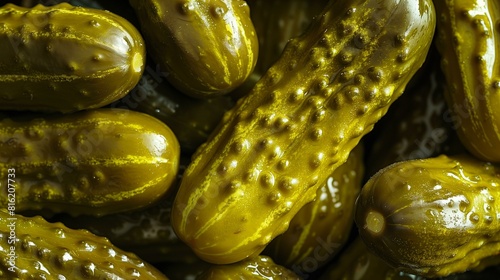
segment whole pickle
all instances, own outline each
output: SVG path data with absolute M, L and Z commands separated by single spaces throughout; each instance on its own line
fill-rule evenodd
M 500 167 L 477 159 L 471 155 L 442 156 L 396 163 L 380 171 L 365 184 L 357 201 L 355 219 L 361 236 L 371 251 L 385 260 L 392 266 L 407 272 L 427 277 L 439 277 L 474 269 L 479 270 L 487 266 L 500 263 L 500 224 L 499 219 L 500 215 L 498 202 L 500 197 Z
M 6 207 L 11 199 L 15 199 L 17 211 L 45 209 L 58 213 L 62 212 L 74 215 L 102 215 L 136 209 L 150 205 L 167 193 L 175 179 L 179 164 L 180 150 L 178 142 L 170 129 L 160 121 L 146 114 L 122 109 L 94 109 L 62 115 L 46 115 L 38 114 L 31 116 L 24 115 L 0 120 L 0 178 L 10 178 L 9 186 L 15 189 L 15 194 L 10 192 L 4 181 L 0 181 L 0 207 Z
M 306 276 L 317 270 L 333 259 L 347 241 L 354 223 L 353 222 L 355 200 L 360 190 L 364 173 L 363 155 L 363 146 L 360 142 L 357 147 L 353 149 L 345 163 L 337 168 L 317 191 L 315 200 L 305 205 L 293 218 L 287 231 L 273 240 L 264 250 L 264 254 L 268 255 L 277 263 L 291 269 L 300 276 Z
M 448 85 L 445 93 L 447 101 L 452 113 L 449 117 L 454 123 L 460 138 L 465 147 L 478 158 L 489 161 L 500 162 L 500 99 L 500 71 L 498 66 L 500 53 L 498 47 L 500 43 L 500 37 L 498 33 L 498 22 L 500 18 L 500 2 L 496 0 L 441 0 L 435 2 L 437 11 L 440 15 L 437 25 L 438 29 L 436 43 L 442 57 L 441 65 Z
M 26 8 L 8 4 L 0 8 L 0 89 L 0 110 L 27 110 L 53 112 L 69 112 L 86 109 L 102 107 L 126 95 L 138 82 L 144 69 L 145 59 L 145 48 L 143 40 L 137 29 L 123 18 L 103 10 L 71 6 L 67 2 L 48 7 L 38 5 L 33 8 Z
M 258 40 L 251 20 L 248 6 L 244 0 L 211 0 L 207 1 L 193 0 L 176 1 L 172 0 L 129 0 L 135 11 L 140 23 L 142 32 L 148 44 L 148 51 L 161 68 L 168 73 L 167 79 L 182 92 L 195 97 L 210 97 L 228 93 L 243 83 L 252 72 L 255 66 L 258 55 Z
M 208 268 L 195 279 L 200 280 L 208 280 L 231 279 L 259 279 L 266 280 L 270 279 L 293 280 L 297 280 L 302 279 L 296 275 L 296 274 L 282 266 L 275 264 L 273 260 L 270 257 L 261 255 L 245 260 L 236 263 L 223 265 L 212 265 Z
M 49 223 L 41 217 L 33 217 L 29 218 L 18 215 L 10 214 L 0 210 L 0 279 L 7 279 L 126 279 L 169 279 L 151 265 L 143 261 L 133 254 L 124 251 L 116 247 L 105 238 L 97 236 L 85 230 L 72 230 L 59 223 Z
M 235 262 L 260 253 L 269 242 L 287 229 L 290 221 L 303 206 L 314 199 L 317 190 L 334 170 L 346 161 L 350 152 L 358 143 L 362 136 L 368 133 L 403 91 L 407 83 L 423 62 L 431 44 L 435 25 L 435 14 L 432 1 L 356 0 L 332 0 L 315 19 L 306 33 L 288 43 L 282 55 L 250 92 L 225 116 L 208 141 L 198 149 L 184 175 L 173 206 L 172 222 L 177 235 L 192 248 L 199 257 L 206 261 L 221 264 Z

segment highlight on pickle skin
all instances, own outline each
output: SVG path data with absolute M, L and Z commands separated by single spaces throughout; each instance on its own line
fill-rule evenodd
M 497 218 L 499 214 L 497 202 L 500 167 L 477 159 L 468 155 L 447 156 L 443 155 L 432 158 L 399 162 L 382 169 L 365 184 L 357 201 L 355 219 L 361 237 L 371 251 L 394 267 L 410 273 L 430 277 L 439 277 L 474 269 L 479 269 L 499 262 L 490 259 L 500 250 L 499 240 L 500 223 Z

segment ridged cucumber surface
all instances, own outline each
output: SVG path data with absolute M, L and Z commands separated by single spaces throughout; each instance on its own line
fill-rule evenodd
M 500 38 L 498 23 L 500 19 L 500 2 L 495 0 L 441 0 L 435 2 L 438 15 L 436 43 L 441 55 L 441 67 L 446 76 L 447 88 L 445 93 L 448 105 L 452 111 L 452 117 L 459 136 L 466 148 L 477 157 L 487 161 L 500 162 L 500 98 L 500 72 L 499 68 Z
M 135 255 L 124 251 L 116 247 L 105 238 L 97 236 L 85 230 L 72 230 L 59 223 L 50 223 L 40 217 L 24 217 L 20 215 L 12 215 L 0 209 L 0 279 L 88 279 L 124 279 L 151 279 L 164 280 L 169 279 L 151 265 L 140 259 Z
M 398 98 L 413 75 L 422 65 L 432 41 L 435 25 L 435 14 L 433 3 L 428 0 L 396 1 L 392 0 L 346 1 L 335 0 L 328 3 L 322 13 L 317 16 L 306 33 L 288 43 L 281 57 L 246 96 L 228 113 L 206 143 L 199 148 L 184 175 L 174 203 L 172 221 L 176 234 L 204 260 L 215 263 L 231 263 L 259 254 L 270 241 L 287 229 L 290 221 L 302 206 L 314 199 L 317 190 L 334 170 L 346 161 L 349 154 L 359 141 L 387 111 L 390 105 Z

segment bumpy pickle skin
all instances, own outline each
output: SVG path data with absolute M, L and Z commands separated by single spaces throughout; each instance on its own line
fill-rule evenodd
M 364 186 L 357 201 L 355 219 L 361 236 L 371 251 L 386 261 L 392 266 L 407 272 L 427 277 L 439 277 L 474 269 L 480 269 L 487 265 L 500 264 L 498 253 L 500 249 L 500 229 L 498 200 L 500 180 L 499 175 L 500 167 L 479 160 L 468 154 L 464 155 L 448 156 L 442 155 L 437 157 L 396 163 L 382 170 L 372 177 Z
M 145 44 L 139 31 L 124 18 L 103 10 L 71 6 L 66 3 L 50 6 L 37 5 L 31 9 L 8 4 L 0 8 L 0 89 L 0 110 L 24 110 L 67 113 L 80 110 L 101 107 L 111 103 L 126 95 L 138 82 L 144 70 L 145 58 Z
M 244 0 L 184 0 L 180 1 L 168 0 L 129 0 L 135 10 L 141 26 L 142 33 L 148 45 L 148 51 L 156 62 L 161 66 L 163 71 L 168 72 L 167 78 L 171 84 L 183 92 L 194 97 L 207 98 L 228 93 L 242 84 L 253 71 L 258 57 L 258 40 L 251 20 L 248 6 Z
M 6 179 L 10 169 L 14 170 L 16 211 L 38 210 L 43 209 L 57 213 L 61 212 L 76 215 L 88 214 L 98 216 L 146 207 L 159 200 L 170 188 L 175 179 L 179 165 L 180 149 L 176 137 L 169 128 L 160 121 L 146 114 L 122 109 L 94 109 L 62 115 L 51 115 L 39 114 L 29 117 L 25 115 L 0 120 L 0 176 Z M 4 182 L 0 182 L 0 206 L 7 207 L 10 197 Z
M 340 166 L 334 171 L 317 191 L 315 200 L 305 205 L 293 218 L 287 231 L 273 240 L 266 248 L 263 253 L 269 256 L 277 263 L 295 271 L 299 276 L 313 272 L 309 264 L 314 261 L 316 270 L 320 268 L 334 258 L 347 241 L 353 227 L 353 223 L 355 200 L 359 193 L 364 173 L 364 165 L 363 161 L 364 149 L 362 142 L 353 149 L 345 163 Z
M 164 280 L 169 279 L 151 265 L 140 259 L 135 255 L 117 248 L 106 238 L 97 236 L 85 230 L 72 230 L 59 223 L 50 223 L 38 216 L 29 218 L 18 215 L 12 215 L 2 210 L 0 214 L 0 279 L 7 279 L 131 279 L 151 279 Z M 14 222 L 16 243 L 11 243 L 11 226 Z M 11 258 L 9 252 L 16 257 Z
M 275 263 L 269 256 L 261 255 L 236 263 L 223 265 L 212 265 L 196 278 L 196 280 L 242 279 L 254 279 L 256 280 L 260 279 L 264 280 L 271 279 L 294 280 L 300 280 L 301 278 L 292 271 Z
M 287 229 L 290 221 L 302 206 L 314 199 L 317 190 L 334 170 L 346 161 L 349 153 L 387 110 L 390 105 L 403 91 L 408 81 L 422 64 L 432 41 L 435 24 L 435 15 L 432 1 L 330 1 L 305 34 L 290 41 L 279 59 L 249 93 L 227 114 L 206 143 L 198 149 L 185 173 L 175 200 L 172 215 L 172 222 L 177 235 L 192 248 L 198 256 L 206 261 L 221 264 L 234 262 L 259 254 L 270 241 Z
M 493 0 L 480 1 L 476 0 L 441 0 L 436 2 L 436 11 L 438 15 L 436 43 L 442 57 L 441 65 L 448 84 L 446 94 L 448 104 L 453 113 L 453 120 L 460 138 L 465 147 L 478 158 L 489 161 L 500 162 L 500 113 L 498 109 L 500 105 L 500 73 L 499 69 L 500 35 L 497 22 L 500 18 L 500 2 Z

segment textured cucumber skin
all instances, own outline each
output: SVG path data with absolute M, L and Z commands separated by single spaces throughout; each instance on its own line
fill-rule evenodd
M 500 18 L 500 3 L 495 0 L 480 1 L 476 0 L 441 0 L 436 2 L 436 10 L 438 14 L 436 45 L 441 55 L 441 67 L 446 77 L 447 87 L 445 94 L 448 105 L 452 112 L 451 118 L 462 142 L 467 149 L 477 157 L 487 161 L 500 162 L 500 98 L 500 81 L 499 58 L 500 34 L 498 28 L 498 22 Z
M 144 70 L 145 58 L 145 44 L 139 31 L 125 19 L 107 11 L 89 8 L 75 7 L 65 3 L 52 6 L 38 5 L 30 9 L 10 4 L 0 7 L 0 89 L 0 110 L 25 110 L 66 113 L 86 109 L 102 107 L 126 95 L 138 82 Z
M 106 109 L 102 108 L 66 114 L 49 115 L 45 114 L 25 115 L 0 119 L 0 176 L 5 179 L 13 169 L 14 176 L 15 198 L 17 211 L 37 210 L 44 209 L 57 213 L 62 212 L 74 215 L 88 214 L 98 216 L 146 207 L 158 200 L 169 191 L 178 171 L 180 152 L 179 144 L 172 131 L 160 121 L 146 114 L 122 109 Z M 11 195 L 4 181 L 0 181 L 0 207 L 7 207 Z
M 344 246 L 348 239 L 354 224 L 353 219 L 355 202 L 360 190 L 365 169 L 363 160 L 364 154 L 364 144 L 360 142 L 351 152 L 346 162 L 340 166 L 334 171 L 317 191 L 315 199 L 301 208 L 290 222 L 289 229 L 277 237 L 267 246 L 263 253 L 269 256 L 277 263 L 291 269 L 312 272 L 311 268 L 307 266 L 314 260 L 316 270 L 320 268 L 333 259 Z
M 145 39 L 148 44 L 148 51 L 153 59 L 160 65 L 163 71 L 168 72 L 167 80 L 181 91 L 194 97 L 207 98 L 229 93 L 244 82 L 253 71 L 258 57 L 258 39 L 251 20 L 249 8 L 245 0 L 191 0 L 173 1 L 151 0 L 128 0 L 136 12 Z
M 29 218 L 18 215 L 11 215 L 0 209 L 0 279 L 7 279 L 96 279 L 153 279 L 164 280 L 168 278 L 151 265 L 143 261 L 133 254 L 122 250 L 116 247 L 106 238 L 97 236 L 85 230 L 72 230 L 59 223 L 50 223 L 38 216 Z M 15 231 L 16 242 L 12 242 L 12 227 Z M 13 263 L 9 252 L 14 252 L 15 257 Z
M 392 102 L 397 99 L 414 73 L 421 67 L 431 44 L 435 26 L 435 13 L 432 1 L 331 1 L 303 35 L 290 41 L 279 59 L 247 95 L 228 113 L 206 143 L 199 148 L 183 177 L 173 208 L 172 222 L 177 235 L 192 248 L 198 256 L 208 262 L 231 263 L 259 254 L 270 241 L 287 229 L 290 221 L 302 206 L 314 199 L 317 189 L 337 167 L 346 161 L 349 153 L 359 141 L 385 113 Z
M 469 154 L 452 156 L 441 155 L 437 157 L 396 163 L 380 171 L 365 184 L 357 201 L 355 219 L 361 236 L 370 250 L 394 267 L 407 272 L 427 277 L 439 277 L 474 269 L 480 270 L 485 267 L 500 263 L 498 253 L 500 249 L 500 218 L 499 191 L 500 181 L 499 177 L 500 167 L 477 159 Z M 377 219 L 380 230 L 373 231 L 370 213 L 378 213 L 382 215 Z

